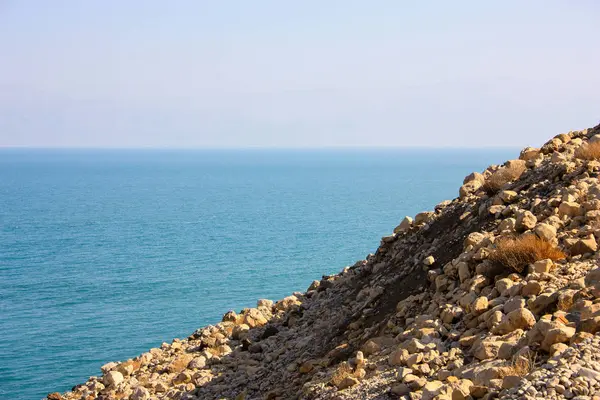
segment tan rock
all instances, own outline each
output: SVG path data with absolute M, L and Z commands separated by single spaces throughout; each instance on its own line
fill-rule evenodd
M 559 214 L 561 217 L 566 216 L 571 217 L 575 217 L 583 214 L 584 211 L 580 204 L 576 202 L 570 202 L 566 201 L 568 202 L 562 202 L 559 206 L 558 211 L 559 209 Z
M 432 400 L 443 391 L 445 387 L 444 383 L 440 381 L 435 380 L 426 383 L 422 389 L 423 393 L 422 396 L 422 400 Z
M 542 349 L 549 351 L 551 346 L 557 343 L 566 343 L 575 335 L 576 329 L 572 327 L 564 326 L 560 326 L 550 330 L 546 333 L 543 341 L 541 345 Z
M 519 231 L 523 231 L 527 230 L 532 229 L 536 226 L 537 222 L 537 218 L 529 211 L 522 211 L 517 214 L 516 225 L 516 229 Z
M 512 332 L 518 329 L 527 330 L 531 328 L 535 325 L 536 321 L 535 317 L 532 312 L 525 308 L 519 308 L 509 313 L 505 316 L 500 324 L 495 330 L 496 332 L 501 333 L 507 333 Z
M 523 149 L 520 154 L 519 159 L 526 161 L 532 160 L 536 158 L 540 154 L 540 150 L 536 148 L 530 147 L 526 147 L 528 148 Z
M 511 203 L 515 201 L 517 199 L 518 195 L 516 192 L 508 190 L 502 190 L 498 195 L 499 198 L 505 203 Z
M 554 265 L 553 261 L 549 259 L 544 259 L 546 260 L 539 260 L 532 264 L 533 270 L 534 272 L 541 273 L 547 273 L 551 272 L 554 266 Z
M 408 351 L 408 350 L 401 348 L 403 349 L 398 349 L 390 354 L 388 358 L 388 363 L 392 366 L 396 366 L 401 365 L 406 362 L 406 361 L 410 355 Z
M 471 306 L 471 312 L 475 315 L 479 315 L 486 311 L 488 308 L 488 301 L 487 297 L 483 296 L 480 296 L 475 300 Z
M 428 211 L 427 212 L 423 212 L 419 213 L 415 216 L 414 223 L 416 225 L 421 225 L 425 224 L 429 222 L 434 218 L 435 214 L 434 212 Z
M 576 255 L 589 253 L 593 253 L 597 251 L 597 243 L 595 239 L 594 235 L 590 234 L 588 237 L 577 240 L 570 248 L 570 255 Z
M 523 286 L 521 290 L 521 294 L 524 296 L 536 296 L 542 291 L 542 287 L 540 283 L 537 281 L 533 280 L 528 282 Z
M 193 354 L 185 353 L 179 355 L 172 360 L 167 366 L 165 370 L 170 373 L 178 373 L 184 370 L 188 365 L 194 358 Z
M 410 217 L 406 216 L 401 222 L 394 230 L 393 232 L 396 234 L 407 231 L 411 228 L 413 221 L 414 220 Z
M 338 386 L 337 386 L 339 390 L 343 390 L 356 385 L 360 382 L 356 377 L 351 376 L 347 376 L 342 380 Z
M 103 378 L 103 382 L 107 387 L 114 386 L 118 385 L 119 383 L 123 382 L 124 378 L 122 374 L 120 372 L 112 370 L 106 373 Z
M 549 241 L 551 241 L 555 239 L 557 232 L 556 228 L 554 226 L 544 223 L 540 223 L 536 225 L 534 229 L 534 233 L 540 238 Z

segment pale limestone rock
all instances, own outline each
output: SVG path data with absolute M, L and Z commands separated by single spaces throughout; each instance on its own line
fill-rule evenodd
M 575 202 L 562 202 L 559 206 L 558 210 L 561 217 L 566 216 L 571 217 L 575 217 L 581 215 L 583 215 L 583 209 L 579 203 Z
M 513 311 L 512 311 L 505 316 L 500 324 L 495 330 L 495 332 L 502 333 L 507 333 L 512 332 L 518 329 L 527 330 L 531 328 L 535 325 L 536 321 L 535 317 L 532 312 L 525 308 L 519 308 Z
M 148 390 L 142 386 L 137 386 L 133 391 L 130 397 L 131 400 L 149 400 L 150 398 L 150 394 Z
M 553 261 L 549 259 L 544 259 L 546 260 L 539 260 L 532 264 L 533 270 L 534 272 L 539 273 L 547 273 L 551 272 L 554 266 L 554 265 Z
M 516 229 L 519 231 L 523 231 L 535 228 L 537 222 L 537 218 L 531 212 L 526 210 L 521 212 L 517 214 L 516 225 Z
M 557 231 L 555 227 L 551 225 L 544 223 L 539 223 L 534 229 L 534 233 L 540 238 L 548 241 L 552 241 L 556 237 Z
M 120 372 L 112 370 L 105 374 L 103 380 L 104 385 L 109 386 L 115 386 L 122 382 L 123 382 L 124 378 L 122 374 Z
M 597 251 L 597 243 L 593 234 L 591 234 L 584 238 L 579 239 L 572 244 L 569 251 L 571 255 L 576 255 L 589 253 L 593 253 Z
M 488 301 L 487 297 L 484 296 L 480 296 L 475 300 L 471 306 L 471 312 L 475 315 L 479 315 L 486 311 L 488 307 Z
M 396 234 L 407 231 L 411 228 L 413 221 L 412 217 L 406 216 L 401 222 L 394 230 L 393 232 Z
M 434 218 L 435 214 L 434 212 L 428 211 L 427 212 L 423 212 L 419 213 L 415 216 L 414 223 L 416 225 L 421 225 L 425 224 L 429 222 Z

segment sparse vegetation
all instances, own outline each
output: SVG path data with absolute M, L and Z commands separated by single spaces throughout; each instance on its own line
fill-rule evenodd
M 522 377 L 527 375 L 534 369 L 537 356 L 537 353 L 531 352 L 531 351 L 524 356 L 518 356 L 514 358 L 509 366 L 502 368 L 501 372 L 502 377 L 507 376 L 517 376 Z
M 575 157 L 584 160 L 596 160 L 600 159 L 600 142 L 590 143 L 585 145 L 578 148 L 575 153 Z
M 495 250 L 490 254 L 489 259 L 493 262 L 505 268 L 520 273 L 530 264 L 540 260 L 549 259 L 555 261 L 565 258 L 565 254 L 550 242 L 531 235 L 527 235 L 517 238 L 509 238 L 503 239 L 498 242 Z
M 513 164 L 501 168 L 495 172 L 487 178 L 483 185 L 483 189 L 487 194 L 492 195 L 498 192 L 508 183 L 517 179 L 522 175 L 526 168 L 524 164 Z

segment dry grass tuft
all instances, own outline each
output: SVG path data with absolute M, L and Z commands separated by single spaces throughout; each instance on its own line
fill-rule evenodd
M 532 372 L 535 366 L 535 362 L 538 354 L 530 351 L 527 355 L 515 357 L 510 365 L 502 368 L 501 373 L 501 377 L 508 376 L 517 376 L 522 377 Z
M 600 159 L 600 142 L 593 142 L 595 143 L 590 143 L 582 146 L 577 149 L 575 153 L 575 157 L 579 159 L 586 160 L 596 160 Z
M 511 238 L 499 240 L 494 251 L 489 255 L 489 259 L 493 262 L 503 267 L 514 271 L 520 273 L 530 264 L 540 260 L 549 259 L 554 261 L 566 258 L 565 254 L 551 243 L 532 235 L 525 235 L 519 238 Z
M 517 164 L 500 168 L 490 176 L 486 180 L 483 185 L 483 189 L 487 194 L 492 195 L 500 191 L 506 184 L 519 178 L 523 173 L 526 169 L 526 166 L 521 164 Z
M 352 367 L 346 362 L 342 362 L 337 368 L 335 372 L 333 374 L 331 379 L 331 383 L 337 387 L 339 387 L 346 377 L 351 376 L 353 371 Z

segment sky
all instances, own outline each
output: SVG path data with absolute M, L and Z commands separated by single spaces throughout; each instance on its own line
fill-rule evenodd
M 442 147 L 538 146 L 555 134 L 596 125 L 600 120 L 600 24 L 600 3 L 594 0 L 459 1 L 373 0 L 284 1 L 122 0 L 82 1 L 0 0 L 0 146 L 46 147 L 316 147 L 361 146 Z

